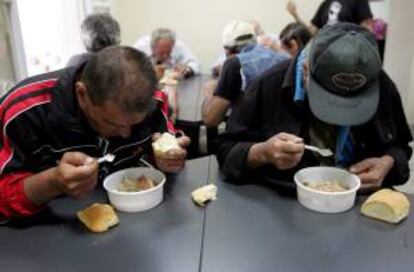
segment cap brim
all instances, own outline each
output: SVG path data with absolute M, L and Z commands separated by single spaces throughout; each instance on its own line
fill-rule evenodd
M 334 94 L 326 90 L 317 82 L 311 78 L 309 79 L 308 96 L 311 112 L 320 120 L 329 124 L 345 126 L 352 126 L 364 124 L 372 118 L 378 108 L 379 100 L 379 82 L 377 78 L 373 80 L 364 88 L 366 89 L 357 95 L 344 97 Z

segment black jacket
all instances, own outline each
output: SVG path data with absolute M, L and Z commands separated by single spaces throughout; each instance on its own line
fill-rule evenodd
M 29 215 L 33 213 L 39 208 L 32 204 L 24 194 L 23 181 L 26 177 L 57 165 L 64 153 L 68 151 L 80 151 L 94 157 L 99 157 L 107 153 L 113 153 L 116 157 L 114 162 L 100 165 L 99 177 L 101 180 L 107 175 L 117 170 L 138 165 L 141 157 L 146 154 L 151 154 L 152 133 L 169 131 L 173 133 L 174 128 L 166 116 L 168 107 L 167 98 L 162 92 L 156 91 L 154 99 L 158 100 L 158 107 L 148 114 L 144 121 L 132 127 L 131 136 L 125 139 L 121 138 L 103 139 L 93 131 L 85 119 L 79 107 L 74 89 L 77 74 L 81 68 L 77 67 L 71 67 L 66 69 L 26 79 L 17 85 L 1 99 L 0 108 L 1 127 L 2 131 L 0 145 L 0 217 L 9 217 L 15 215 Z
M 250 147 L 255 143 L 264 141 L 281 132 L 285 132 L 297 135 L 305 139 L 305 142 L 309 140 L 309 126 L 311 113 L 307 103 L 297 104 L 293 100 L 295 85 L 295 61 L 288 61 L 273 67 L 253 82 L 235 107 L 228 121 L 226 131 L 221 137 L 217 155 L 223 173 L 231 180 L 241 183 L 245 181 L 260 181 L 267 180 L 280 186 L 293 187 L 293 174 L 300 168 L 317 164 L 316 160 L 307 151 L 298 166 L 287 171 L 281 171 L 269 165 L 253 170 L 247 169 L 246 160 Z M 355 163 L 369 157 L 376 157 L 388 154 L 396 160 L 394 166 L 387 176 L 383 184 L 385 186 L 400 184 L 408 180 L 410 171 L 407 165 L 413 151 L 409 146 L 412 136 L 406 120 L 398 90 L 394 84 L 384 71 L 379 74 L 380 84 L 380 100 L 378 110 L 372 119 L 364 125 L 352 127 L 351 131 L 354 141 Z

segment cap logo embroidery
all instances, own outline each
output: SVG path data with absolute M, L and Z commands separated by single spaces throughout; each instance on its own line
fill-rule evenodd
M 350 91 L 354 91 L 360 88 L 366 84 L 367 80 L 365 76 L 359 73 L 338 73 L 333 76 L 332 79 L 333 84 L 340 89 L 347 92 Z

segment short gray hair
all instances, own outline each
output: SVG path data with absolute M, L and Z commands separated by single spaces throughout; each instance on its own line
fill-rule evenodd
M 176 38 L 176 34 L 171 29 L 165 28 L 158 28 L 154 30 L 153 31 L 151 35 L 151 47 L 153 47 L 156 43 L 158 40 L 163 39 L 171 40 L 171 41 L 175 42 Z
M 119 24 L 110 14 L 106 13 L 98 13 L 87 16 L 82 23 L 81 28 L 82 35 L 82 39 L 87 51 L 92 52 L 97 52 L 108 46 L 117 45 L 120 43 L 120 28 Z
M 154 105 L 153 96 L 157 86 L 157 80 L 156 75 L 149 58 L 142 52 L 134 48 L 125 46 L 110 46 L 92 55 L 83 70 L 80 80 L 86 85 L 91 102 L 95 105 L 101 105 L 107 101 L 111 101 L 118 105 L 125 113 L 140 113 L 148 111 Z

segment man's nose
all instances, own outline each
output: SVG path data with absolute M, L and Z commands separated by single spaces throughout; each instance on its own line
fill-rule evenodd
M 169 53 L 165 52 L 167 53 L 163 53 L 162 56 L 163 60 L 164 60 L 168 59 L 169 55 Z

